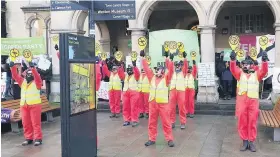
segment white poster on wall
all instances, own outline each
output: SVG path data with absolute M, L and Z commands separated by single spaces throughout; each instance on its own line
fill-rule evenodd
M 215 86 L 215 66 L 214 62 L 209 62 L 211 63 L 199 63 L 198 66 L 198 86 Z
M 269 59 L 268 64 L 269 68 L 268 69 L 268 73 L 264 79 L 262 80 L 266 80 L 269 77 L 273 75 L 273 73 L 275 62 L 275 35 L 266 35 L 268 38 L 267 52 L 268 57 Z M 257 36 L 256 39 L 257 44 L 256 42 L 257 53 L 258 53 L 257 59 L 259 63 L 259 66 L 262 61 L 262 53 L 260 53 L 261 48 L 259 42 L 259 40 L 261 36 Z
M 274 92 L 279 93 L 280 93 L 280 68 L 274 68 L 274 71 L 272 81 L 272 87 Z

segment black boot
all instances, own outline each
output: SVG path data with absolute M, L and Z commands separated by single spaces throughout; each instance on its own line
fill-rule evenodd
M 27 139 L 22 143 L 22 147 L 23 146 L 29 145 L 33 143 L 33 140 L 29 140 Z
M 108 117 L 112 118 L 116 117 L 116 114 L 112 114 Z
M 189 116 L 190 118 L 194 118 L 194 114 L 190 114 Z
M 139 118 L 144 118 L 144 114 L 142 113 L 140 113 Z
M 115 118 L 119 118 L 120 116 L 120 114 L 116 114 L 115 117 Z
M 42 140 L 35 140 L 34 145 L 34 146 L 38 146 L 42 144 Z
M 249 145 L 248 140 L 243 140 L 243 143 L 241 147 L 240 146 L 240 151 L 246 151 L 248 149 Z
M 190 117 L 190 114 L 186 114 L 187 117 Z
M 130 125 L 130 122 L 126 121 L 123 123 L 123 126 L 127 126 Z
M 171 140 L 169 141 L 168 142 L 168 146 L 170 147 L 174 147 L 175 145 L 173 141 Z
M 146 112 L 144 116 L 147 120 L 149 118 L 149 114 L 147 113 Z
M 182 129 L 182 130 L 186 128 L 185 124 L 181 124 L 180 128 Z
M 175 123 L 172 123 L 172 129 L 176 128 L 175 127 Z
M 249 141 L 249 150 L 252 152 L 256 152 L 256 148 L 254 144 L 254 143 Z
M 145 143 L 145 147 L 146 146 L 154 145 L 155 143 L 155 141 L 153 141 L 149 140 L 149 141 Z
M 137 122 L 132 122 L 132 127 L 134 127 L 138 126 L 139 123 Z

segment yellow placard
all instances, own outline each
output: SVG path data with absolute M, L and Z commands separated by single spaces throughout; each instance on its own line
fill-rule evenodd
M 177 49 L 178 47 L 179 52 L 182 52 L 180 53 L 184 52 L 184 44 L 182 42 L 178 42 L 177 45 Z
M 175 41 L 166 41 L 165 40 L 164 45 L 165 50 L 167 50 L 167 46 L 170 53 L 175 53 L 177 49 L 177 42 Z
M 196 60 L 196 57 L 197 55 L 195 51 L 192 51 L 191 54 L 192 60 Z
M 101 53 L 100 46 L 100 44 L 96 42 L 95 45 L 95 52 L 96 56 Z
M 10 54 L 9 55 L 11 61 L 14 62 L 19 55 L 19 50 L 14 48 L 10 50 Z
M 262 36 L 259 38 L 259 42 L 260 46 L 264 52 L 266 50 L 269 40 L 267 36 Z
M 33 56 L 30 50 L 26 49 L 23 51 L 23 55 L 26 60 L 26 61 L 31 62 Z
M 58 35 L 54 35 L 52 38 L 52 40 L 54 44 L 58 44 L 59 42 L 59 36 Z
M 138 45 L 140 49 L 140 50 L 144 50 L 146 48 L 147 44 L 147 39 L 145 37 L 142 37 L 138 38 Z
M 235 50 L 238 46 L 240 42 L 240 40 L 238 36 L 237 35 L 233 35 L 231 36 L 230 36 L 228 41 L 230 46 L 232 50 Z
M 131 55 L 131 59 L 132 61 L 136 61 L 137 59 L 137 52 L 136 51 L 132 51 Z
M 256 46 L 255 48 L 254 46 L 250 48 L 250 57 L 254 59 L 255 61 L 257 58 L 257 51 Z
M 180 60 L 184 60 L 183 54 L 184 53 L 180 52 L 179 51 L 178 56 Z
M 123 56 L 123 53 L 121 51 L 117 51 L 116 53 L 115 51 L 114 57 L 115 57 L 117 61 L 121 61 Z
M 150 65 L 151 63 L 151 58 L 148 54 L 145 58 L 146 58 L 148 64 Z
M 236 57 L 238 61 L 241 61 L 245 59 L 245 51 L 241 49 L 240 49 L 236 52 L 236 56 L 238 57 Z
M 169 47 L 165 42 L 164 47 L 165 52 L 169 52 Z
M 100 55 L 100 58 L 104 61 L 105 61 L 107 57 L 107 53 L 106 52 L 102 52 Z

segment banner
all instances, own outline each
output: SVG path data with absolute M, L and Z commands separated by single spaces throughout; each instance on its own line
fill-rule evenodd
M 256 36 L 254 35 L 242 35 L 238 38 L 240 38 L 240 49 L 243 49 L 244 50 L 246 55 L 249 55 L 250 48 L 254 46 L 256 46 Z
M 230 61 L 230 54 L 231 56 L 232 49 L 228 48 L 227 48 L 223 50 L 223 61 Z
M 268 62 L 269 70 L 268 68 L 268 73 L 264 79 L 262 80 L 266 80 L 269 77 L 273 75 L 273 71 L 275 63 L 275 35 L 264 35 L 268 37 L 268 42 L 267 47 L 266 49 L 269 60 Z M 258 53 L 257 58 L 258 62 L 261 63 L 262 61 L 262 56 L 260 44 L 259 45 L 259 40 L 261 36 L 258 36 L 256 37 L 256 41 L 257 55 Z
M 170 29 L 168 30 L 164 30 L 149 32 L 149 55 L 151 58 L 151 67 L 155 67 L 159 64 L 165 66 L 164 53 L 164 46 L 165 42 L 170 41 L 179 43 L 180 42 L 184 44 L 183 48 L 184 50 L 187 54 L 187 60 L 189 61 L 189 65 L 192 65 L 192 59 L 195 59 L 197 64 L 200 62 L 200 53 L 198 39 L 197 32 L 195 31 L 186 30 L 174 29 Z M 178 55 L 179 51 L 178 48 L 174 54 L 174 61 L 180 61 L 180 59 Z
M 35 55 L 46 54 L 45 41 L 43 37 L 29 37 L 27 38 L 1 38 L 1 55 L 9 55 L 12 48 L 13 49 L 17 49 L 19 52 L 21 57 L 23 55 L 23 51 L 26 50 L 30 50 L 33 55 Z
M 109 82 L 107 82 L 101 81 L 101 84 L 98 92 L 97 93 L 97 98 L 100 98 L 105 100 L 109 100 L 108 88 Z

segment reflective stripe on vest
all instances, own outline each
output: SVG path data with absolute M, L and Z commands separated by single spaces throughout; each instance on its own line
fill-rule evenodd
M 136 91 L 138 91 L 138 83 L 135 79 L 134 74 L 130 76 L 130 79 L 129 77 L 126 73 L 125 81 L 124 79 L 124 84 L 123 91 L 127 91 L 128 89 Z
M 41 90 L 38 90 L 34 81 L 29 84 L 27 84 L 26 80 L 24 80 L 21 86 L 21 98 L 20 105 L 22 106 L 26 104 L 28 105 L 41 104 L 40 91 Z
M 244 95 L 242 94 L 247 93 L 247 96 L 250 98 L 259 98 L 259 81 L 258 81 L 256 73 L 254 73 L 250 74 L 249 78 L 247 78 L 246 74 L 242 72 L 241 75 L 239 83 L 238 95 Z
M 109 87 L 109 91 L 113 89 L 114 90 L 121 90 L 122 84 L 121 86 L 121 81 L 118 74 L 115 74 L 111 73 L 110 78 L 109 85 L 108 89 Z
M 141 75 L 139 81 L 139 92 L 148 93 L 150 92 L 150 84 L 148 79 L 146 75 L 142 76 L 144 75 Z
M 194 82 L 194 78 L 192 74 L 187 74 L 185 78 L 185 88 L 187 88 L 194 89 L 195 87 Z
M 153 101 L 155 99 L 156 102 L 159 103 L 168 103 L 168 90 L 169 92 L 167 85 L 166 86 L 166 81 L 165 77 L 162 78 L 157 86 L 156 85 L 156 78 L 155 76 L 152 78 L 151 85 L 149 98 L 149 102 Z
M 184 76 L 182 72 L 178 73 L 175 72 L 172 77 L 170 85 L 170 90 L 174 89 L 175 88 L 177 89 L 175 90 L 184 91 L 185 91 L 185 86 L 184 88 L 185 80 Z

